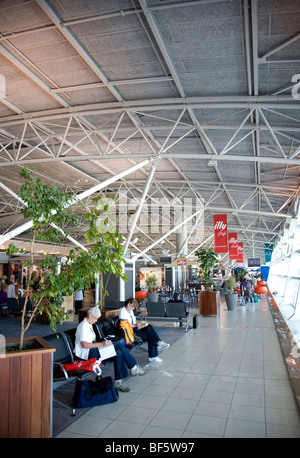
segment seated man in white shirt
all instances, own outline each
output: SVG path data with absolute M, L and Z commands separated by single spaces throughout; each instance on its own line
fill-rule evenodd
M 99 307 L 95 306 L 88 310 L 87 316 L 84 319 L 77 327 L 75 338 L 75 347 L 74 352 L 78 358 L 86 360 L 93 358 L 100 358 L 99 348 L 112 344 L 111 340 L 105 340 L 101 342 L 95 342 L 96 337 L 93 329 L 93 325 L 99 318 L 101 316 Z M 148 371 L 137 365 L 135 359 L 120 340 L 113 343 L 117 355 L 113 358 L 115 375 L 115 388 L 120 391 L 127 392 L 131 389 L 122 380 L 129 376 L 127 368 L 128 367 L 131 376 L 140 375 L 145 375 Z

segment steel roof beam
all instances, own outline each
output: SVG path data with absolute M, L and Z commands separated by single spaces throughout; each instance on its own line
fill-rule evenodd
M 225 155 L 219 156 L 221 155 L 194 153 L 172 153 L 166 152 L 159 157 L 162 159 L 182 159 L 214 160 L 222 162 L 225 161 L 233 161 L 259 163 L 264 163 L 283 164 L 300 166 L 300 159 L 296 158 L 285 158 L 262 156 Z M 92 160 L 96 160 L 98 161 L 110 159 L 145 159 L 154 160 L 157 156 L 151 158 L 151 154 L 137 153 L 128 153 L 124 154 L 120 154 L 116 155 L 114 154 L 102 156 L 98 155 L 73 156 L 51 157 L 39 159 L 39 163 L 64 162 L 74 162 Z M 0 168 L 13 165 L 27 165 L 36 163 L 37 159 L 27 159 L 23 160 L 19 160 L 0 163 Z
M 30 112 L 25 115 L 23 113 L 0 117 L 0 123 L 2 126 L 18 124 L 29 120 L 34 121 L 38 120 L 43 121 L 62 118 L 77 114 L 82 116 L 87 115 L 118 113 L 123 111 L 132 112 L 164 110 L 165 111 L 171 110 L 196 109 L 233 109 L 237 108 L 246 109 L 258 108 L 269 109 L 292 110 L 299 110 L 299 101 L 297 101 L 290 96 L 221 96 L 217 97 L 195 97 L 177 98 L 142 100 L 115 102 L 99 103 L 75 106 L 63 108 L 57 108 Z M 50 89 L 46 92 L 50 93 Z

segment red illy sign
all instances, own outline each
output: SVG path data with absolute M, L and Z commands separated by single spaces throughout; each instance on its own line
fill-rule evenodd
M 236 260 L 238 263 L 242 263 L 244 262 L 243 251 L 243 244 L 242 242 L 238 242 L 238 256 Z
M 227 228 L 227 215 L 225 214 L 223 215 L 214 215 L 213 219 L 214 225 L 214 249 L 215 253 L 224 253 L 228 252 Z
M 238 255 L 238 238 L 237 233 L 228 233 L 228 237 L 229 255 L 229 259 L 237 259 Z

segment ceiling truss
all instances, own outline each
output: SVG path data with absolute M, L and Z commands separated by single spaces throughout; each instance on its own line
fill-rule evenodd
M 23 166 L 35 167 L 38 175 L 67 189 L 70 193 L 87 199 L 95 192 L 107 192 L 117 197 L 119 222 L 125 239 L 125 248 L 130 250 L 134 260 L 149 255 L 158 262 L 164 252 L 177 256 L 176 231 L 187 222 L 192 231 L 201 223 L 204 227 L 200 243 L 188 239 L 188 253 L 192 255 L 199 246 L 213 246 L 212 219 L 214 213 L 227 213 L 229 229 L 237 232 L 244 245 L 246 257 L 264 256 L 264 243 L 275 243 L 285 225 L 293 215 L 293 207 L 299 195 L 300 133 L 299 100 L 292 95 L 291 79 L 275 90 L 261 91 L 261 76 L 278 64 L 294 65 L 300 62 L 299 52 L 291 53 L 292 47 L 299 43 L 300 31 L 287 31 L 277 43 L 262 51 L 260 20 L 276 12 L 265 12 L 257 0 L 218 2 L 226 14 L 226 8 L 233 8 L 242 34 L 245 82 L 245 93 L 217 93 L 211 80 L 211 94 L 190 89 L 178 63 L 184 60 L 176 55 L 176 42 L 170 44 L 164 22 L 168 21 L 171 30 L 172 20 L 178 13 L 208 12 L 216 0 L 160 2 L 141 0 L 128 3 L 126 8 L 95 13 L 65 18 L 55 10 L 54 2 L 39 0 L 33 2 L 44 20 L 44 25 L 23 27 L 16 20 L 15 31 L 0 32 L 0 54 L 9 67 L 21 73 L 28 85 L 47 97 L 47 107 L 37 104 L 30 110 L 10 96 L 8 80 L 7 96 L 0 98 L 0 159 L 1 203 L 2 243 L 14 236 L 23 234 L 30 229 L 30 225 L 20 225 L 20 204 L 12 195 L 18 191 L 16 176 Z M 82 32 L 88 24 L 101 24 L 121 18 L 135 20 L 136 28 L 143 37 L 143 44 L 155 57 L 157 71 L 141 77 L 110 77 L 105 64 L 101 65 L 101 55 L 90 51 L 98 47 L 93 35 L 83 37 Z M 58 84 L 56 76 L 45 70 L 35 55 L 22 48 L 19 39 L 37 36 L 47 37 L 56 32 L 71 55 L 79 56 L 92 82 Z M 146 88 L 156 94 L 164 88 L 165 96 L 124 97 L 127 88 L 131 91 Z M 89 91 L 103 91 L 103 100 L 89 101 Z M 72 102 L 76 94 L 82 94 L 80 103 Z M 181 221 L 176 220 L 177 206 L 181 209 Z M 79 244 L 83 234 L 73 233 Z M 127 200 L 125 207 L 120 203 L 122 194 Z M 202 213 L 196 208 L 199 201 L 203 204 Z M 221 262 L 231 264 L 226 254 Z M 184 209 L 190 213 L 185 219 Z

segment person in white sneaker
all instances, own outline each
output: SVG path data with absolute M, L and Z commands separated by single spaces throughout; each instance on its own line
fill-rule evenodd
M 153 326 L 149 324 L 145 327 L 140 328 L 141 324 L 136 321 L 136 317 L 134 314 L 134 310 L 138 303 L 135 298 L 130 298 L 125 301 L 124 307 L 120 310 L 119 317 L 120 320 L 127 320 L 130 324 L 133 329 L 134 333 L 138 336 L 144 341 L 148 341 L 148 362 L 162 362 L 162 359 L 158 356 L 158 352 L 163 350 L 171 346 L 161 340 Z
M 96 306 L 89 309 L 87 313 L 87 317 L 82 321 L 78 325 L 75 336 L 75 347 L 74 351 L 77 357 L 84 360 L 90 359 L 95 357 L 99 360 L 100 356 L 99 348 L 110 344 L 111 340 L 105 340 L 101 342 L 95 342 L 96 337 L 93 329 L 93 325 L 99 318 L 101 314 L 99 307 Z M 116 354 L 113 358 L 115 377 L 114 387 L 123 392 L 127 392 L 131 389 L 122 380 L 128 377 L 128 368 L 131 376 L 144 375 L 149 371 L 140 367 L 134 358 L 121 341 L 112 341 L 115 348 Z

